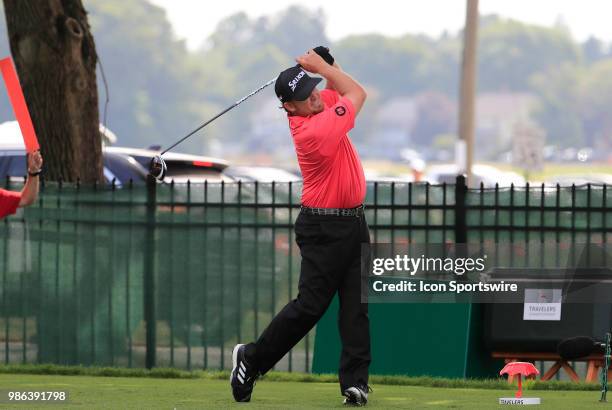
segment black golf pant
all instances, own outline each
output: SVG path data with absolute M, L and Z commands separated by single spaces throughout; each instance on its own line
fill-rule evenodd
M 349 387 L 359 385 L 367 385 L 370 360 L 370 343 L 368 309 L 367 303 L 361 303 L 361 243 L 369 244 L 369 232 L 364 216 L 342 216 L 310 215 L 301 211 L 295 223 L 296 240 L 302 256 L 301 270 L 297 297 L 286 305 L 274 318 L 255 343 L 254 360 L 262 375 L 269 370 L 294 346 L 302 339 L 324 314 L 337 291 L 340 303 L 338 322 L 342 345 L 339 373 L 341 391 Z

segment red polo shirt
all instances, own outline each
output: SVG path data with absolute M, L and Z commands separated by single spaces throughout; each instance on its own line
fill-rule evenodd
M 21 197 L 21 193 L 0 189 L 0 219 L 8 215 L 11 215 L 15 213 L 19 204 Z
M 355 112 L 352 102 L 346 98 L 342 97 L 334 90 L 324 89 L 320 93 L 326 109 L 320 113 L 306 117 L 289 116 L 289 124 L 303 180 L 302 204 L 309 207 L 330 208 L 350 208 L 358 206 L 363 203 L 366 192 L 366 187 L 364 173 L 358 154 L 347 133 L 354 127 Z

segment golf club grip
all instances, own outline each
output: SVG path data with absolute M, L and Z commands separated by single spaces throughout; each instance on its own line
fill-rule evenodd
M 198 127 L 166 149 L 160 153 L 160 157 L 169 151 L 206 126 L 218 118 L 237 106 L 249 98 L 258 93 L 276 81 L 276 78 L 274 78 L 269 81 L 260 87 L 244 97 L 237 101 L 233 104 L 222 111 Z

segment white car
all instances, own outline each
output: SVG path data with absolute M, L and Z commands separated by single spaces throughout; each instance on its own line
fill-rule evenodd
M 516 187 L 524 186 L 527 182 L 522 176 L 514 172 L 502 171 L 492 166 L 481 164 L 475 164 L 472 168 L 472 173 L 474 177 L 473 186 L 479 187 L 481 182 L 485 188 L 494 188 L 497 183 L 499 187 L 509 187 L 512 183 Z M 428 167 L 425 173 L 425 180 L 433 184 L 441 184 L 443 183 L 452 184 L 456 183 L 456 178 L 459 173 L 459 168 L 454 164 L 443 164 L 439 165 L 433 165 Z
M 546 182 L 547 185 L 556 186 L 557 183 L 561 186 L 584 185 L 590 184 L 601 185 L 612 185 L 612 175 L 603 173 L 586 173 L 584 174 L 576 174 L 558 175 L 549 177 Z
M 224 170 L 224 173 L 236 179 L 245 182 L 257 181 L 266 183 L 272 181 L 281 183 L 294 182 L 299 182 L 303 179 L 293 173 L 280 168 L 260 166 L 230 166 Z

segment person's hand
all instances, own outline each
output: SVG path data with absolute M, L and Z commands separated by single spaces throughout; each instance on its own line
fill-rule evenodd
M 29 174 L 36 174 L 40 172 L 42 168 L 43 162 L 43 160 L 40 151 L 36 151 L 28 155 L 28 159 L 27 170 Z
M 319 55 L 311 49 L 301 56 L 296 58 L 297 63 L 303 68 L 307 71 L 317 74 L 329 66 L 327 62 Z

